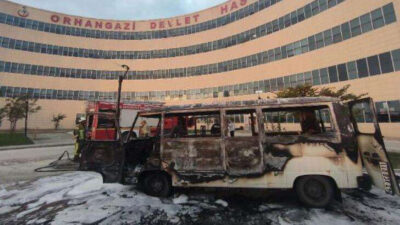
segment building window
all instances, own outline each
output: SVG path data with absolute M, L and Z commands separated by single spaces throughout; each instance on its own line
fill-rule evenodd
M 312 51 L 316 48 L 315 37 L 316 36 L 312 36 L 308 38 L 309 47 L 310 51 Z
M 333 40 L 332 39 L 332 33 L 330 29 L 324 32 L 324 38 L 325 46 L 327 46 L 331 44 L 332 44 Z
M 356 62 L 352 61 L 354 62 L 351 62 L 347 63 L 347 66 L 349 79 L 356 79 L 358 78 L 357 69 Z
M 374 105 L 376 105 L 376 109 L 378 120 L 378 122 L 389 122 L 389 117 L 388 106 L 387 102 L 378 102 Z
M 400 49 L 394 51 L 392 51 L 392 54 L 394 66 L 395 70 L 398 71 L 400 70 Z
M 312 74 L 311 72 L 308 72 L 304 73 L 304 80 L 305 84 L 310 84 L 311 86 L 313 82 L 312 81 Z
M 271 79 L 270 82 L 272 92 L 273 91 L 277 91 L 278 90 L 277 87 L 277 79 Z
M 336 26 L 338 27 L 334 27 L 332 30 L 333 37 L 333 41 L 334 43 L 338 43 L 338 42 L 342 41 L 341 29 L 340 26 Z
M 335 6 L 336 4 L 336 0 L 328 0 L 328 6 L 329 8 Z
M 362 29 L 363 34 L 364 33 L 369 31 L 372 30 L 371 16 L 370 13 L 368 13 L 360 17 Z
M 315 15 L 319 13 L 319 8 L 318 1 L 314 1 L 311 3 L 312 13 L 314 15 Z
M 394 22 L 396 21 L 396 17 L 393 5 L 393 3 L 391 3 L 383 7 L 383 11 L 385 20 L 385 24 L 389 24 Z
M 361 60 L 357 60 L 357 65 L 359 78 L 369 77 L 368 76 L 368 69 L 366 61 L 366 59 L 359 59 Z
M 287 50 L 287 56 L 290 57 L 294 56 L 293 44 L 289 44 L 289 46 L 288 44 L 286 48 Z
M 297 79 L 296 75 L 292 75 L 290 76 L 286 76 L 288 77 L 287 82 L 288 80 L 288 87 L 296 87 Z
M 319 0 L 319 4 L 320 12 L 321 12 L 327 9 L 327 0 Z
M 282 58 L 281 54 L 281 50 L 279 47 L 275 49 L 275 60 L 280 60 Z
M 361 30 L 359 18 L 357 18 L 355 19 L 350 22 L 351 28 L 352 37 L 357 36 L 361 34 Z
M 368 64 L 369 72 L 370 76 L 377 75 L 381 73 L 380 70 L 378 56 L 372 56 L 367 58 L 368 60 Z
M 300 41 L 297 42 L 293 44 L 294 51 L 294 55 L 298 55 L 302 54 L 301 43 Z
M 321 84 L 325 84 L 329 83 L 328 70 L 325 68 L 321 69 L 320 72 Z
M 302 85 L 306 84 L 305 83 L 304 75 L 301 73 L 296 75 L 297 79 L 297 83 L 296 86 Z
M 336 66 L 333 66 L 328 68 L 329 73 L 329 77 L 330 83 L 337 82 L 338 80 L 337 70 Z
M 285 58 L 287 58 L 287 51 L 286 46 L 282 46 L 284 47 L 281 47 L 281 52 L 283 60 Z
M 297 10 L 298 20 L 298 22 L 300 22 L 304 20 L 305 18 L 304 8 L 300 8 L 302 9 Z
M 348 80 L 348 76 L 346 66 L 346 64 L 342 64 L 338 65 L 338 71 L 339 77 L 339 81 L 343 81 Z
M 305 17 L 308 18 L 312 16 L 311 5 L 312 4 L 307 4 L 309 5 L 306 5 L 304 9 L 305 13 Z
M 302 49 L 300 54 L 301 54 L 305 53 L 309 51 L 309 44 L 308 39 L 303 39 L 301 42 L 301 49 Z
M 400 122 L 400 101 L 388 101 L 388 107 L 389 109 L 391 122 Z
M 380 8 L 378 9 L 377 9 L 373 11 L 372 11 L 371 15 L 372 17 L 372 21 L 374 29 L 380 28 L 380 27 L 384 26 L 384 21 L 381 8 Z
M 324 47 L 324 44 L 323 33 L 318 33 L 320 34 L 315 35 L 316 43 L 316 48 L 318 49 Z
M 312 70 L 313 85 L 320 85 L 321 83 L 321 81 L 319 75 L 319 70 L 314 70 L 313 72 Z
M 381 67 L 382 73 L 389 73 L 394 71 L 393 67 L 392 60 L 390 52 L 388 52 L 379 55 L 379 59 Z
M 298 22 L 297 19 L 297 12 L 295 11 L 291 13 L 291 24 L 293 25 L 297 23 Z
M 349 23 L 345 23 L 341 25 L 341 30 L 343 38 L 343 40 L 349 39 L 351 36 L 350 27 Z

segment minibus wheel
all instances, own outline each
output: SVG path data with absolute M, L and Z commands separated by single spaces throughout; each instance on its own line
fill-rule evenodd
M 162 197 L 166 197 L 170 195 L 172 188 L 171 181 L 170 177 L 166 174 L 161 172 L 153 172 L 155 173 L 150 173 L 146 174 L 143 180 L 143 188 L 146 193 L 153 196 Z
M 322 176 L 304 176 L 299 178 L 295 183 L 295 190 L 300 201 L 304 204 L 309 207 L 316 208 L 322 208 L 328 205 L 332 200 L 335 194 L 335 187 L 329 178 Z

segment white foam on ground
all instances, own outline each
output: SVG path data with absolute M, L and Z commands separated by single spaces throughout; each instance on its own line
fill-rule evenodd
M 72 188 L 73 189 L 66 194 L 71 195 L 73 196 L 76 195 L 79 195 L 95 191 L 100 190 L 103 184 L 102 180 L 100 179 L 90 179 Z
M 176 204 L 183 204 L 188 202 L 188 196 L 187 196 L 183 194 L 180 195 L 176 198 L 173 199 L 173 203 Z
M 229 204 L 225 201 L 221 199 L 219 199 L 215 201 L 215 203 L 220 205 L 224 207 L 227 207 L 228 205 Z
M 159 210 L 165 212 L 172 220 L 176 220 L 175 215 L 182 209 L 178 204 L 168 203 L 164 203 L 158 198 L 152 197 L 136 191 L 131 187 L 118 184 L 103 184 L 101 175 L 94 173 L 76 172 L 63 175 L 43 178 L 36 181 L 22 190 L 9 190 L 1 189 L 0 194 L 2 201 L 0 201 L 0 215 L 17 209 L 26 204 L 27 208 L 16 215 L 17 219 L 25 217 L 29 214 L 39 210 L 41 206 L 62 201 L 67 201 L 69 206 L 56 214 L 52 224 L 80 223 L 93 223 L 111 217 L 123 209 L 130 211 L 132 216 L 129 221 L 136 222 L 140 220 L 141 216 L 150 214 L 155 210 Z M 39 223 L 34 218 L 30 223 Z M 184 200 L 185 196 L 180 196 L 181 202 Z M 186 195 L 186 202 L 188 198 Z
M 19 189 L 12 189 L 4 186 L 0 187 L 0 216 L 18 209 L 18 213 L 11 213 L 9 217 L 2 217 L 10 220 L 0 221 L 0 224 L 13 224 L 18 223 L 33 224 L 49 223 L 55 225 L 70 224 L 145 224 L 148 218 L 177 224 L 181 223 L 180 215 L 188 215 L 192 218 L 196 218 L 204 210 L 216 211 L 216 215 L 228 210 L 221 207 L 228 207 L 228 203 L 221 199 L 213 201 L 211 197 L 198 199 L 182 194 L 175 198 L 162 199 L 149 196 L 131 187 L 118 184 L 103 184 L 100 174 L 89 172 L 75 172 L 57 176 L 42 178 L 30 184 L 25 184 Z M 343 204 L 336 203 L 329 209 L 306 209 L 298 205 L 282 203 L 263 203 L 255 208 L 260 212 L 251 216 L 261 216 L 275 224 L 301 224 L 305 225 L 322 224 L 340 225 L 345 224 L 399 224 L 400 218 L 400 198 L 396 196 L 390 196 L 377 189 L 373 189 L 370 196 L 364 195 L 360 197 L 349 194 L 343 194 Z M 59 209 L 51 214 L 55 208 Z M 221 216 L 214 216 L 217 220 Z
M 4 214 L 12 211 L 19 208 L 19 206 L 13 206 L 15 207 L 9 206 L 5 206 L 1 208 L 0 209 L 0 214 Z

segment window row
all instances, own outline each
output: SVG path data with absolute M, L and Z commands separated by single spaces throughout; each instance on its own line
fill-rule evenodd
M 129 71 L 127 75 L 127 79 L 135 80 L 152 79 L 164 79 L 204 75 L 231 71 L 250 67 L 268 63 L 288 58 L 328 46 L 332 45 L 372 30 L 380 28 L 397 20 L 394 13 L 392 3 L 348 22 L 325 31 L 296 42 L 280 47 L 237 59 L 212 64 L 193 67 L 170 69 L 147 71 Z M 81 78 L 86 79 L 117 79 L 118 76 L 123 74 L 123 71 L 108 71 L 60 68 L 26 64 L 15 63 L 0 61 L 0 72 L 18 73 L 49 76 Z M 368 23 L 364 21 L 366 17 L 370 18 Z M 356 22 L 359 26 L 353 26 Z M 361 21 L 365 22 L 361 26 Z
M 400 101 L 398 100 L 393 100 L 391 101 L 383 101 L 375 102 L 375 107 L 378 120 L 378 122 L 383 123 L 396 123 L 400 122 Z M 373 121 L 373 115 L 371 109 L 368 104 L 364 103 L 360 104 L 356 104 L 354 109 L 356 113 L 355 120 L 359 123 L 372 123 Z
M 229 37 L 211 42 L 204 43 L 186 47 L 159 50 L 141 51 L 111 51 L 77 48 L 58 46 L 44 44 L 13 39 L 4 37 L 0 37 L 0 46 L 6 48 L 49 54 L 77 57 L 109 59 L 142 59 L 161 58 L 183 56 L 207 52 L 230 47 L 236 45 L 255 39 L 262 37 L 286 28 L 320 13 L 328 8 L 336 5 L 336 1 L 335 1 L 327 6 L 326 0 L 315 0 L 315 1 L 278 19 L 255 28 Z M 346 0 L 338 0 L 338 3 L 345 1 Z M 393 10 L 393 5 L 390 5 L 391 9 Z
M 244 18 L 269 7 L 283 0 L 260 0 L 256 2 L 236 11 L 216 19 L 211 20 L 194 25 L 178 28 L 164 30 L 137 32 L 129 32 L 107 31 L 79 28 L 46 23 L 19 17 L 2 13 L 0 13 L 0 23 L 46 32 L 66 35 L 87 37 L 91 38 L 104 39 L 133 40 L 152 39 L 156 39 L 172 37 L 186 35 L 217 28 Z
M 375 107 L 377 112 L 378 122 L 389 122 L 393 123 L 396 122 L 400 122 L 400 101 L 396 100 L 394 101 L 387 101 L 377 102 L 375 103 Z M 367 117 L 369 115 L 364 112 L 363 110 L 363 121 L 368 122 L 372 121 L 371 120 L 371 119 Z
M 379 123 L 400 123 L 400 100 L 393 100 L 391 101 L 383 101 L 375 102 L 375 107 Z M 280 130 L 279 126 L 286 123 L 293 124 L 300 123 L 301 121 L 298 113 L 287 111 L 273 111 L 265 114 L 265 121 L 272 130 Z M 360 104 L 355 104 L 355 119 L 357 123 L 373 123 L 373 117 L 370 106 L 365 103 Z M 321 118 L 322 121 L 328 125 L 326 128 L 332 128 L 330 125 L 331 118 L 330 117 L 330 113 L 328 109 L 324 109 L 316 113 L 317 118 Z M 234 118 L 233 122 L 238 123 L 245 123 L 242 121 L 238 120 Z
M 218 98 L 254 94 L 260 91 L 265 93 L 270 92 L 275 92 L 290 87 L 307 84 L 317 85 L 326 84 L 356 79 L 388 73 L 395 71 L 400 71 L 400 49 L 387 52 L 349 62 L 301 73 L 270 79 L 231 85 L 208 88 L 184 90 L 141 92 L 130 92 L 122 93 L 122 99 L 127 102 L 132 101 L 157 101 L 174 100 L 197 99 Z M 48 99 L 63 99 L 86 100 L 115 100 L 116 96 L 115 92 L 103 94 L 93 91 L 59 91 L 53 95 L 54 90 L 44 90 L 36 91 L 43 94 L 37 94 L 33 97 Z M 26 94 L 27 88 L 23 89 L 10 87 L 3 87 L 2 96 L 7 97 L 17 96 L 21 94 Z
M 107 101 L 116 99 L 116 93 L 112 92 L 79 91 L 65 90 L 37 89 L 30 88 L 10 87 L 0 86 L 0 97 L 12 97 L 22 95 L 28 95 L 33 98 L 41 99 L 78 100 L 82 100 L 95 101 L 93 100 Z M 385 123 L 400 123 L 400 100 L 393 100 L 391 101 L 380 101 L 375 103 L 376 110 L 378 117 L 378 122 Z M 275 123 L 299 123 L 298 118 L 292 113 L 281 113 L 275 112 L 266 115 L 266 122 L 270 123 L 271 127 Z M 360 123 L 369 123 L 373 122 L 372 114 L 368 105 L 357 105 L 357 112 L 356 121 Z M 321 117 L 324 122 L 330 122 L 329 111 L 321 111 Z M 243 123 L 244 118 L 233 114 L 230 119 L 236 123 Z M 124 99 L 124 102 L 139 102 L 135 100 L 128 100 Z
M 283 135 L 318 134 L 327 134 L 335 130 L 331 118 L 331 114 L 328 106 L 309 106 L 307 107 L 286 107 L 279 110 L 275 108 L 262 108 L 262 114 L 257 113 L 255 107 L 243 107 L 234 110 L 228 109 L 224 112 L 217 110 L 200 111 L 181 113 L 166 113 L 163 117 L 167 120 L 180 121 L 179 126 L 175 127 L 165 126 L 163 132 L 164 137 L 171 138 L 191 138 L 214 137 L 220 137 L 223 133 L 225 138 L 246 137 L 257 137 L 260 132 L 259 128 L 269 136 Z M 225 128 L 221 127 L 221 112 L 226 119 Z M 159 120 L 150 119 L 150 124 L 157 125 Z M 139 117 L 138 121 L 148 120 L 150 118 Z M 244 119 L 238 122 L 238 118 Z M 260 122 L 261 127 L 257 126 Z M 133 128 L 136 130 L 139 128 Z

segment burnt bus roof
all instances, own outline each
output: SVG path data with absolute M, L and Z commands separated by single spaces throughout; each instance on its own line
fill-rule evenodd
M 146 110 L 139 112 L 142 114 L 157 114 L 163 112 L 183 111 L 188 110 L 192 111 L 193 110 L 199 110 L 216 109 L 237 107 L 260 106 L 269 106 L 290 105 L 313 104 L 335 102 L 340 102 L 339 98 L 327 97 L 301 97 L 297 98 L 285 98 L 265 99 L 242 101 L 236 101 L 216 103 L 209 103 L 181 105 L 162 106 L 163 107 Z

